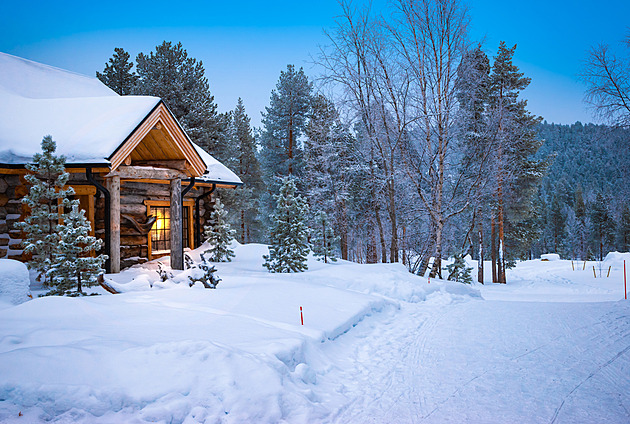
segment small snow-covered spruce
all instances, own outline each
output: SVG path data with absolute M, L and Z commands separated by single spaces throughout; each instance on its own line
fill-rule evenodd
M 454 263 L 447 265 L 445 269 L 449 274 L 447 279 L 451 281 L 462 282 L 460 283 L 470 284 L 472 283 L 471 272 L 472 268 L 466 266 L 463 254 L 454 254 Z
M 220 199 L 216 199 L 213 210 L 211 214 L 209 225 L 204 227 L 204 232 L 205 238 L 210 247 L 203 253 L 208 253 L 212 262 L 229 262 L 235 255 L 233 251 L 229 247 L 234 238 L 236 231 L 232 230 L 227 220 L 227 213 L 224 209 Z
M 192 268 L 196 268 L 191 275 L 188 276 L 190 282 L 189 284 L 191 288 L 195 283 L 200 282 L 205 288 L 210 289 L 216 289 L 216 287 L 221 280 L 214 273 L 216 272 L 216 268 L 207 261 L 206 256 L 208 253 L 207 251 L 200 255 L 201 257 L 201 263 Z
M 173 279 L 174 277 L 172 273 L 173 272 L 168 271 L 163 263 L 158 261 L 158 268 L 157 272 L 159 276 L 161 281 L 164 282 L 170 279 Z
M 321 211 L 315 216 L 315 225 L 311 242 L 313 253 L 319 260 L 328 263 L 328 261 L 336 262 L 337 260 L 335 247 L 340 238 L 334 234 L 333 226 L 331 226 L 326 213 Z
M 51 284 L 56 288 L 47 294 L 64 294 L 74 296 L 83 294 L 82 288 L 98 285 L 97 276 L 104 272 L 103 265 L 107 258 L 107 255 L 90 256 L 90 252 L 98 252 L 102 247 L 103 241 L 89 234 L 91 226 L 84 214 L 84 210 L 79 209 L 79 200 L 72 200 L 70 212 L 63 214 L 63 223 L 58 226 L 59 241 L 57 250 L 54 254 L 54 260 L 49 271 Z
M 74 194 L 73 188 L 64 189 L 70 175 L 65 170 L 65 157 L 55 155 L 56 145 L 51 136 L 47 134 L 42 141 L 42 153 L 38 153 L 33 156 L 33 162 L 25 167 L 31 172 L 24 177 L 30 185 L 29 193 L 21 200 L 30 209 L 30 213 L 23 222 L 17 222 L 14 227 L 25 232 L 23 243 L 25 253 L 32 255 L 27 264 L 28 268 L 35 270 L 38 274 L 38 280 L 42 278 L 44 287 L 50 287 L 50 279 L 47 273 L 54 261 L 54 256 L 58 249 L 59 237 L 58 231 L 59 221 L 59 211 L 61 207 L 70 207 L 68 196 Z
M 308 213 L 308 206 L 303 197 L 296 193 L 296 187 L 293 178 L 288 177 L 283 180 L 279 195 L 274 196 L 276 200 L 276 210 L 272 218 L 273 226 L 271 236 L 271 244 L 269 248 L 269 255 L 262 255 L 266 262 L 262 265 L 271 272 L 278 273 L 301 272 L 307 269 L 307 256 L 310 250 L 308 239 L 309 232 L 306 222 L 306 217 Z

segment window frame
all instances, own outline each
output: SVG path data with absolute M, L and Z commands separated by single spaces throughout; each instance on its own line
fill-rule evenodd
M 193 248 L 192 244 L 194 235 L 194 223 L 193 216 L 194 200 L 184 200 L 182 203 L 182 215 L 187 214 L 188 224 L 188 246 L 182 246 L 185 247 Z M 143 202 L 147 209 L 147 217 L 151 215 L 152 209 L 150 208 L 161 207 L 170 207 L 170 201 L 164 200 L 145 200 Z M 147 235 L 148 243 L 148 261 L 159 257 L 168 255 L 171 253 L 166 253 L 154 255 L 152 250 L 152 235 L 153 229 L 151 229 Z

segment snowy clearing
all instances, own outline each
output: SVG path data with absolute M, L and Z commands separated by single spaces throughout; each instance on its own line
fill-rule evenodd
M 309 260 L 309 271 L 298 274 L 269 274 L 262 266 L 265 245 L 236 246 L 235 262 L 216 264 L 221 281 L 216 290 L 188 287 L 184 272 L 168 283 L 158 282 L 155 262 L 112 276 L 124 294 L 76 298 L 40 298 L 14 306 L 8 302 L 0 303 L 0 422 L 80 422 L 91 423 L 136 422 L 238 423 L 315 422 L 361 423 L 464 422 L 628 422 L 630 418 L 630 301 L 623 301 L 623 259 L 630 260 L 629 255 L 611 255 L 602 265 L 604 277 L 593 278 L 593 269 L 561 260 L 523 262 L 508 273 L 508 285 L 470 286 L 412 276 L 399 264 L 360 265 L 342 261 L 331 265 Z M 300 305 L 303 309 L 304 325 L 300 323 Z

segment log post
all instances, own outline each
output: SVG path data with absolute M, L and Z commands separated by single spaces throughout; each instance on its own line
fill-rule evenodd
M 107 188 L 110 194 L 110 250 L 108 253 L 110 257 L 110 273 L 116 273 L 120 272 L 120 200 L 120 177 L 115 175 L 105 181 L 107 181 Z
M 170 181 L 170 239 L 171 261 L 171 269 L 184 270 L 184 265 L 183 256 L 182 215 L 181 178 L 175 178 Z

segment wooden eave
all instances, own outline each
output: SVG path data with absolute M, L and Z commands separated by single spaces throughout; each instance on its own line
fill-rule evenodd
M 110 171 L 115 171 L 122 165 L 130 165 L 137 161 L 140 162 L 152 160 L 186 160 L 187 174 L 192 177 L 200 177 L 206 170 L 205 164 L 188 138 L 164 103 L 161 100 L 153 110 L 138 126 L 108 159 L 111 163 Z

